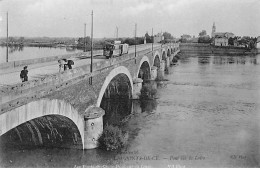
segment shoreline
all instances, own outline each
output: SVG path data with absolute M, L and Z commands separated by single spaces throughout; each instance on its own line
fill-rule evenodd
M 243 55 L 258 54 L 260 53 L 260 49 L 253 49 L 251 50 L 244 47 L 225 46 L 219 47 L 221 46 L 215 46 L 208 44 L 199 44 L 185 43 L 181 43 L 180 46 L 180 50 L 182 53 L 189 54 L 195 53 L 200 54 L 208 54 L 219 55 Z

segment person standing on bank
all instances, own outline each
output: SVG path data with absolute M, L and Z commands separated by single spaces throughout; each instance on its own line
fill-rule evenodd
M 20 74 L 20 79 L 21 77 L 22 82 L 28 81 L 28 73 L 27 66 L 25 66 L 23 70 L 22 70 Z

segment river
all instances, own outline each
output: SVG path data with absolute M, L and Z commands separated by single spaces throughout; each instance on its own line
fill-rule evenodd
M 119 118 L 117 122 L 119 122 L 124 130 L 128 131 L 129 135 L 128 145 L 119 152 L 109 152 L 99 149 L 89 150 L 85 150 L 50 148 L 39 148 L 19 150 L 6 149 L 1 152 L 0 167 L 171 167 L 175 168 L 184 167 L 188 168 L 193 167 L 260 167 L 260 153 L 260 60 L 260 55 L 250 56 L 204 56 L 204 57 L 193 55 L 192 57 L 188 56 L 181 58 L 175 66 L 171 67 L 165 77 L 168 81 L 158 86 L 158 99 L 143 102 L 135 101 L 108 102 L 107 106 L 112 110 L 114 114 L 110 120 L 115 121 L 113 118 Z
M 73 53 L 82 52 L 82 50 L 68 48 L 62 47 L 64 48 L 57 48 L 39 47 L 9 47 L 8 50 L 8 60 L 9 62 L 12 61 L 22 60 L 40 58 L 53 56 L 62 55 Z M 0 63 L 2 63 L 6 62 L 6 47 L 0 46 Z

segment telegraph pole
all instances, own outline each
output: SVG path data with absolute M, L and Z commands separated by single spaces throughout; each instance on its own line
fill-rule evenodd
M 163 47 L 162 42 L 162 29 L 161 31 L 161 36 L 160 34 L 161 40 L 161 53 L 162 51 L 162 45 Z
M 84 25 L 84 52 L 86 52 L 86 22 Z
M 7 34 L 6 47 L 6 51 L 7 49 L 6 54 L 6 62 L 8 62 L 8 44 L 9 40 L 8 33 L 8 11 L 7 13 Z
M 91 18 L 91 64 L 90 71 L 92 74 L 93 68 L 93 11 L 92 9 Z M 90 77 L 90 83 L 92 86 L 92 77 Z
M 116 25 L 116 39 L 118 39 L 118 27 Z
M 153 34 L 153 27 L 152 30 L 152 52 L 153 50 L 153 45 L 154 41 Z
M 135 58 L 136 56 L 136 45 L 137 41 L 136 43 L 137 30 L 137 24 L 135 24 Z

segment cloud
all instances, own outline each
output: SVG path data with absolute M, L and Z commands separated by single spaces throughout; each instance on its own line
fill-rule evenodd
M 211 31 L 212 24 L 215 20 L 217 24 L 217 30 L 222 31 L 231 31 L 239 35 L 259 35 L 260 25 L 258 21 L 260 20 L 260 11 L 258 8 L 260 4 L 260 0 L 169 0 L 0 0 L 0 21 L 2 30 L 0 36 L 5 36 L 5 28 L 6 12 L 9 11 L 10 34 L 28 36 L 26 35 L 45 36 L 81 36 L 83 33 L 83 27 L 84 23 L 90 24 L 91 20 L 90 15 L 92 9 L 94 12 L 94 21 L 95 35 L 101 37 L 113 35 L 116 26 L 118 26 L 120 35 L 125 36 L 132 35 L 134 27 L 134 23 L 138 23 L 138 34 L 144 34 L 153 27 L 155 32 L 163 30 L 170 32 L 175 35 L 180 35 L 184 33 L 196 35 L 204 28 L 207 32 Z
M 52 9 L 56 8 L 62 4 L 62 0 L 54 0 L 56 1 L 50 0 L 35 0 L 34 2 L 30 2 L 27 7 L 26 10 L 27 11 L 31 13 L 34 12 L 34 13 L 39 12 L 47 12 L 51 10 Z
M 128 16 L 134 16 L 139 15 L 139 14 L 148 10 L 150 10 L 154 8 L 155 6 L 155 4 L 153 3 L 149 3 L 141 2 L 141 3 L 135 6 L 132 6 L 124 8 L 121 12 L 121 13 L 123 17 Z
M 190 3 L 193 3 L 189 0 L 144 0 L 142 1 L 138 0 L 140 1 L 135 1 L 131 4 L 132 3 L 128 4 L 131 6 L 127 7 L 123 8 L 123 9 L 121 12 L 122 17 L 131 16 L 129 17 L 140 15 L 140 14 L 146 12 L 151 12 L 149 11 L 153 10 L 153 15 L 159 14 L 160 15 L 170 14 L 175 13 L 181 9 L 186 6 Z

